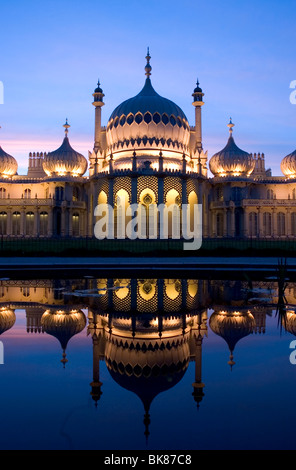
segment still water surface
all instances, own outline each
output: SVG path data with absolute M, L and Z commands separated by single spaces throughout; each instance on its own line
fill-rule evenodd
M 290 363 L 290 344 L 296 336 L 296 282 L 265 278 L 259 281 L 242 280 L 178 279 L 119 279 L 114 277 L 97 279 L 89 278 L 73 280 L 0 280 L 0 339 L 4 346 L 4 365 L 0 365 L 0 449 L 76 449 L 127 450 L 262 449 L 294 449 L 296 375 L 296 366 Z

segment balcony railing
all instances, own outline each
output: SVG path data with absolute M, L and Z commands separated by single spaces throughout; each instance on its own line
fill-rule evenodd
M 83 201 L 58 201 L 54 199 L 50 198 L 27 198 L 29 199 L 23 198 L 4 198 L 0 200 L 0 206 L 43 206 L 54 207 L 77 208 L 82 208 L 80 209 L 86 208 L 86 203 Z

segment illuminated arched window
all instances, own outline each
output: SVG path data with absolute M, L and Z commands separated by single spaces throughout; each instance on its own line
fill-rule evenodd
M 78 237 L 80 234 L 80 217 L 78 213 L 74 213 L 72 217 L 72 230 L 73 236 L 74 236 Z
M 7 213 L 5 212 L 1 212 L 0 215 L 0 235 L 7 235 Z
M 40 215 L 40 235 L 43 236 L 47 236 L 48 232 L 48 213 L 46 212 L 41 212 Z
M 272 214 L 268 212 L 265 212 L 263 215 L 263 230 L 264 236 L 268 236 L 268 237 L 272 235 Z
M 168 232 L 169 238 L 180 238 L 181 222 L 181 205 L 182 201 L 179 193 L 176 189 L 172 189 L 167 192 L 166 198 L 166 205 L 168 209 Z
M 285 236 L 286 234 L 286 233 L 285 214 L 281 212 L 277 214 L 277 222 L 278 236 Z
M 128 207 L 130 203 L 129 199 L 129 195 L 127 191 L 123 189 L 119 189 L 115 195 L 114 202 L 114 234 L 115 238 L 122 239 L 126 237 L 126 226 L 131 217 L 126 217 L 126 212 Z
M 21 229 L 21 216 L 20 212 L 14 212 L 12 215 L 12 233 L 15 237 L 16 236 L 20 235 Z
M 28 236 L 33 236 L 34 232 L 34 214 L 33 212 L 29 212 L 26 214 L 25 221 L 25 235 Z

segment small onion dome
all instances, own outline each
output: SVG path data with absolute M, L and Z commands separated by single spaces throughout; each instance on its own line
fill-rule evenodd
M 45 333 L 53 336 L 58 339 L 61 345 L 63 352 L 63 358 L 61 362 L 65 365 L 67 361 L 65 352 L 69 341 L 72 337 L 78 334 L 83 331 L 86 325 L 86 318 L 84 314 L 81 310 L 74 310 L 67 311 L 60 309 L 48 309 L 42 316 L 41 320 L 41 324 L 43 328 Z
M 73 149 L 70 144 L 68 137 L 68 130 L 70 126 L 66 120 L 66 124 L 63 126 L 65 129 L 65 137 L 63 142 L 60 148 L 54 151 L 49 153 L 45 156 L 43 164 L 43 168 L 45 172 L 48 176 L 64 176 L 68 175 L 73 176 L 82 176 L 86 172 L 87 168 L 87 161 L 84 156 Z
M 284 158 L 283 159 L 281 163 L 281 170 L 284 175 L 289 178 L 296 178 L 296 149 L 295 151 L 288 155 Z
M 231 176 L 248 177 L 253 171 L 255 167 L 255 161 L 252 156 L 248 153 L 242 150 L 236 145 L 232 135 L 234 125 L 230 118 L 230 123 L 228 124 L 230 135 L 228 142 L 225 148 L 213 156 L 210 161 L 209 164 L 210 169 L 214 176 L 219 177 Z
M 159 95 L 153 88 L 150 77 L 151 73 L 150 56 L 148 51 L 147 60 L 147 64 L 145 68 L 146 76 L 145 84 L 142 90 L 134 97 L 128 99 L 115 108 L 108 121 L 106 134 L 108 147 L 114 154 L 117 150 L 128 149 L 159 149 L 160 145 L 163 149 L 168 149 L 181 154 L 187 150 L 190 138 L 190 127 L 186 116 L 180 107 L 170 100 Z
M 215 312 L 211 315 L 209 322 L 210 327 L 213 332 L 224 339 L 227 343 L 230 351 L 230 358 L 229 365 L 232 367 L 235 363 L 233 360 L 233 352 L 238 341 L 247 336 L 251 334 L 254 330 L 256 326 L 255 320 L 253 316 L 250 312 L 230 311 L 221 311 Z
M 296 336 L 296 313 L 293 311 L 287 311 L 285 315 L 281 318 L 282 325 L 285 329 L 288 332 L 295 336 Z
M 17 174 L 18 166 L 16 159 L 12 156 L 8 154 L 3 150 L 1 146 L 0 147 L 0 176 L 3 177 L 9 177 L 13 176 Z
M 12 328 L 15 324 L 16 318 L 14 310 L 8 309 L 4 307 L 0 309 L 0 335 Z

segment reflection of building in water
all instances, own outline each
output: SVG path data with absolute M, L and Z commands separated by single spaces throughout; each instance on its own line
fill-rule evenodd
M 91 394 L 96 403 L 101 395 L 101 385 L 99 370 L 99 360 L 104 360 L 111 376 L 120 386 L 136 394 L 142 401 L 145 412 L 145 436 L 149 436 L 150 406 L 157 395 L 175 386 L 183 377 L 191 360 L 196 361 L 196 371 L 193 386 L 193 395 L 198 405 L 202 399 L 204 385 L 201 378 L 202 340 L 207 331 L 207 315 L 205 307 L 199 304 L 199 291 L 203 292 L 204 281 L 174 280 L 106 280 L 98 280 L 98 287 L 103 296 L 95 301 L 96 305 L 89 310 L 89 323 L 88 332 L 92 335 L 94 354 L 94 371 Z
M 16 316 L 14 310 L 6 308 L 7 307 L 4 307 L 0 308 L 0 335 L 12 328 L 14 325 L 16 320 Z
M 1 281 L 0 334 L 13 326 L 15 319 L 14 309 L 26 309 L 27 331 L 31 333 L 42 331 L 55 337 L 60 341 L 63 352 L 63 364 L 67 362 L 65 350 L 70 339 L 86 328 L 86 317 L 82 310 L 88 310 L 88 334 L 92 337 L 93 353 L 93 378 L 91 384 L 91 395 L 96 404 L 100 398 L 102 386 L 100 374 L 100 362 L 104 361 L 111 376 L 116 383 L 137 395 L 143 403 L 145 414 L 145 434 L 149 435 L 150 409 L 155 397 L 176 385 L 182 379 L 191 361 L 195 363 L 195 375 L 193 379 L 193 397 L 198 407 L 204 396 L 204 385 L 202 379 L 202 353 L 203 339 L 208 332 L 208 309 L 211 313 L 209 325 L 212 332 L 222 337 L 227 343 L 230 350 L 230 366 L 234 364 L 233 352 L 237 342 L 253 333 L 265 333 L 266 319 L 276 307 L 276 282 L 266 284 L 244 281 L 227 281 L 172 279 L 130 279 L 87 279 L 75 281 Z M 287 318 L 286 329 L 294 335 L 296 314 L 291 311 Z M 290 283 L 288 293 L 291 304 L 296 290 Z
M 255 320 L 250 311 L 240 311 L 236 310 L 221 310 L 216 311 L 210 316 L 209 325 L 213 332 L 223 338 L 227 342 L 230 352 L 230 359 L 228 363 L 231 367 L 235 364 L 233 353 L 236 345 L 238 341 L 252 333 L 256 326 Z
M 62 310 L 60 307 L 54 308 L 53 307 L 43 313 L 41 320 L 41 324 L 43 328 L 46 333 L 53 336 L 58 339 L 61 345 L 63 352 L 63 358 L 61 362 L 65 365 L 68 361 L 66 358 L 66 351 L 67 345 L 70 339 L 74 336 L 78 334 L 83 331 L 86 326 L 86 318 L 84 314 L 81 310 L 67 309 L 64 307 Z
M 229 364 L 231 367 L 235 364 L 233 354 L 236 344 L 243 338 L 255 333 L 264 334 L 266 330 L 266 316 L 272 316 L 272 307 L 271 303 L 273 298 L 275 284 L 267 288 L 259 283 L 249 286 L 247 281 L 242 281 L 238 280 L 234 281 L 225 280 L 223 281 L 212 281 L 209 288 L 211 296 L 211 307 L 214 311 L 211 316 L 209 322 L 209 326 L 213 332 L 224 339 L 228 345 L 230 352 L 230 357 Z M 269 298 L 266 298 L 268 294 Z

